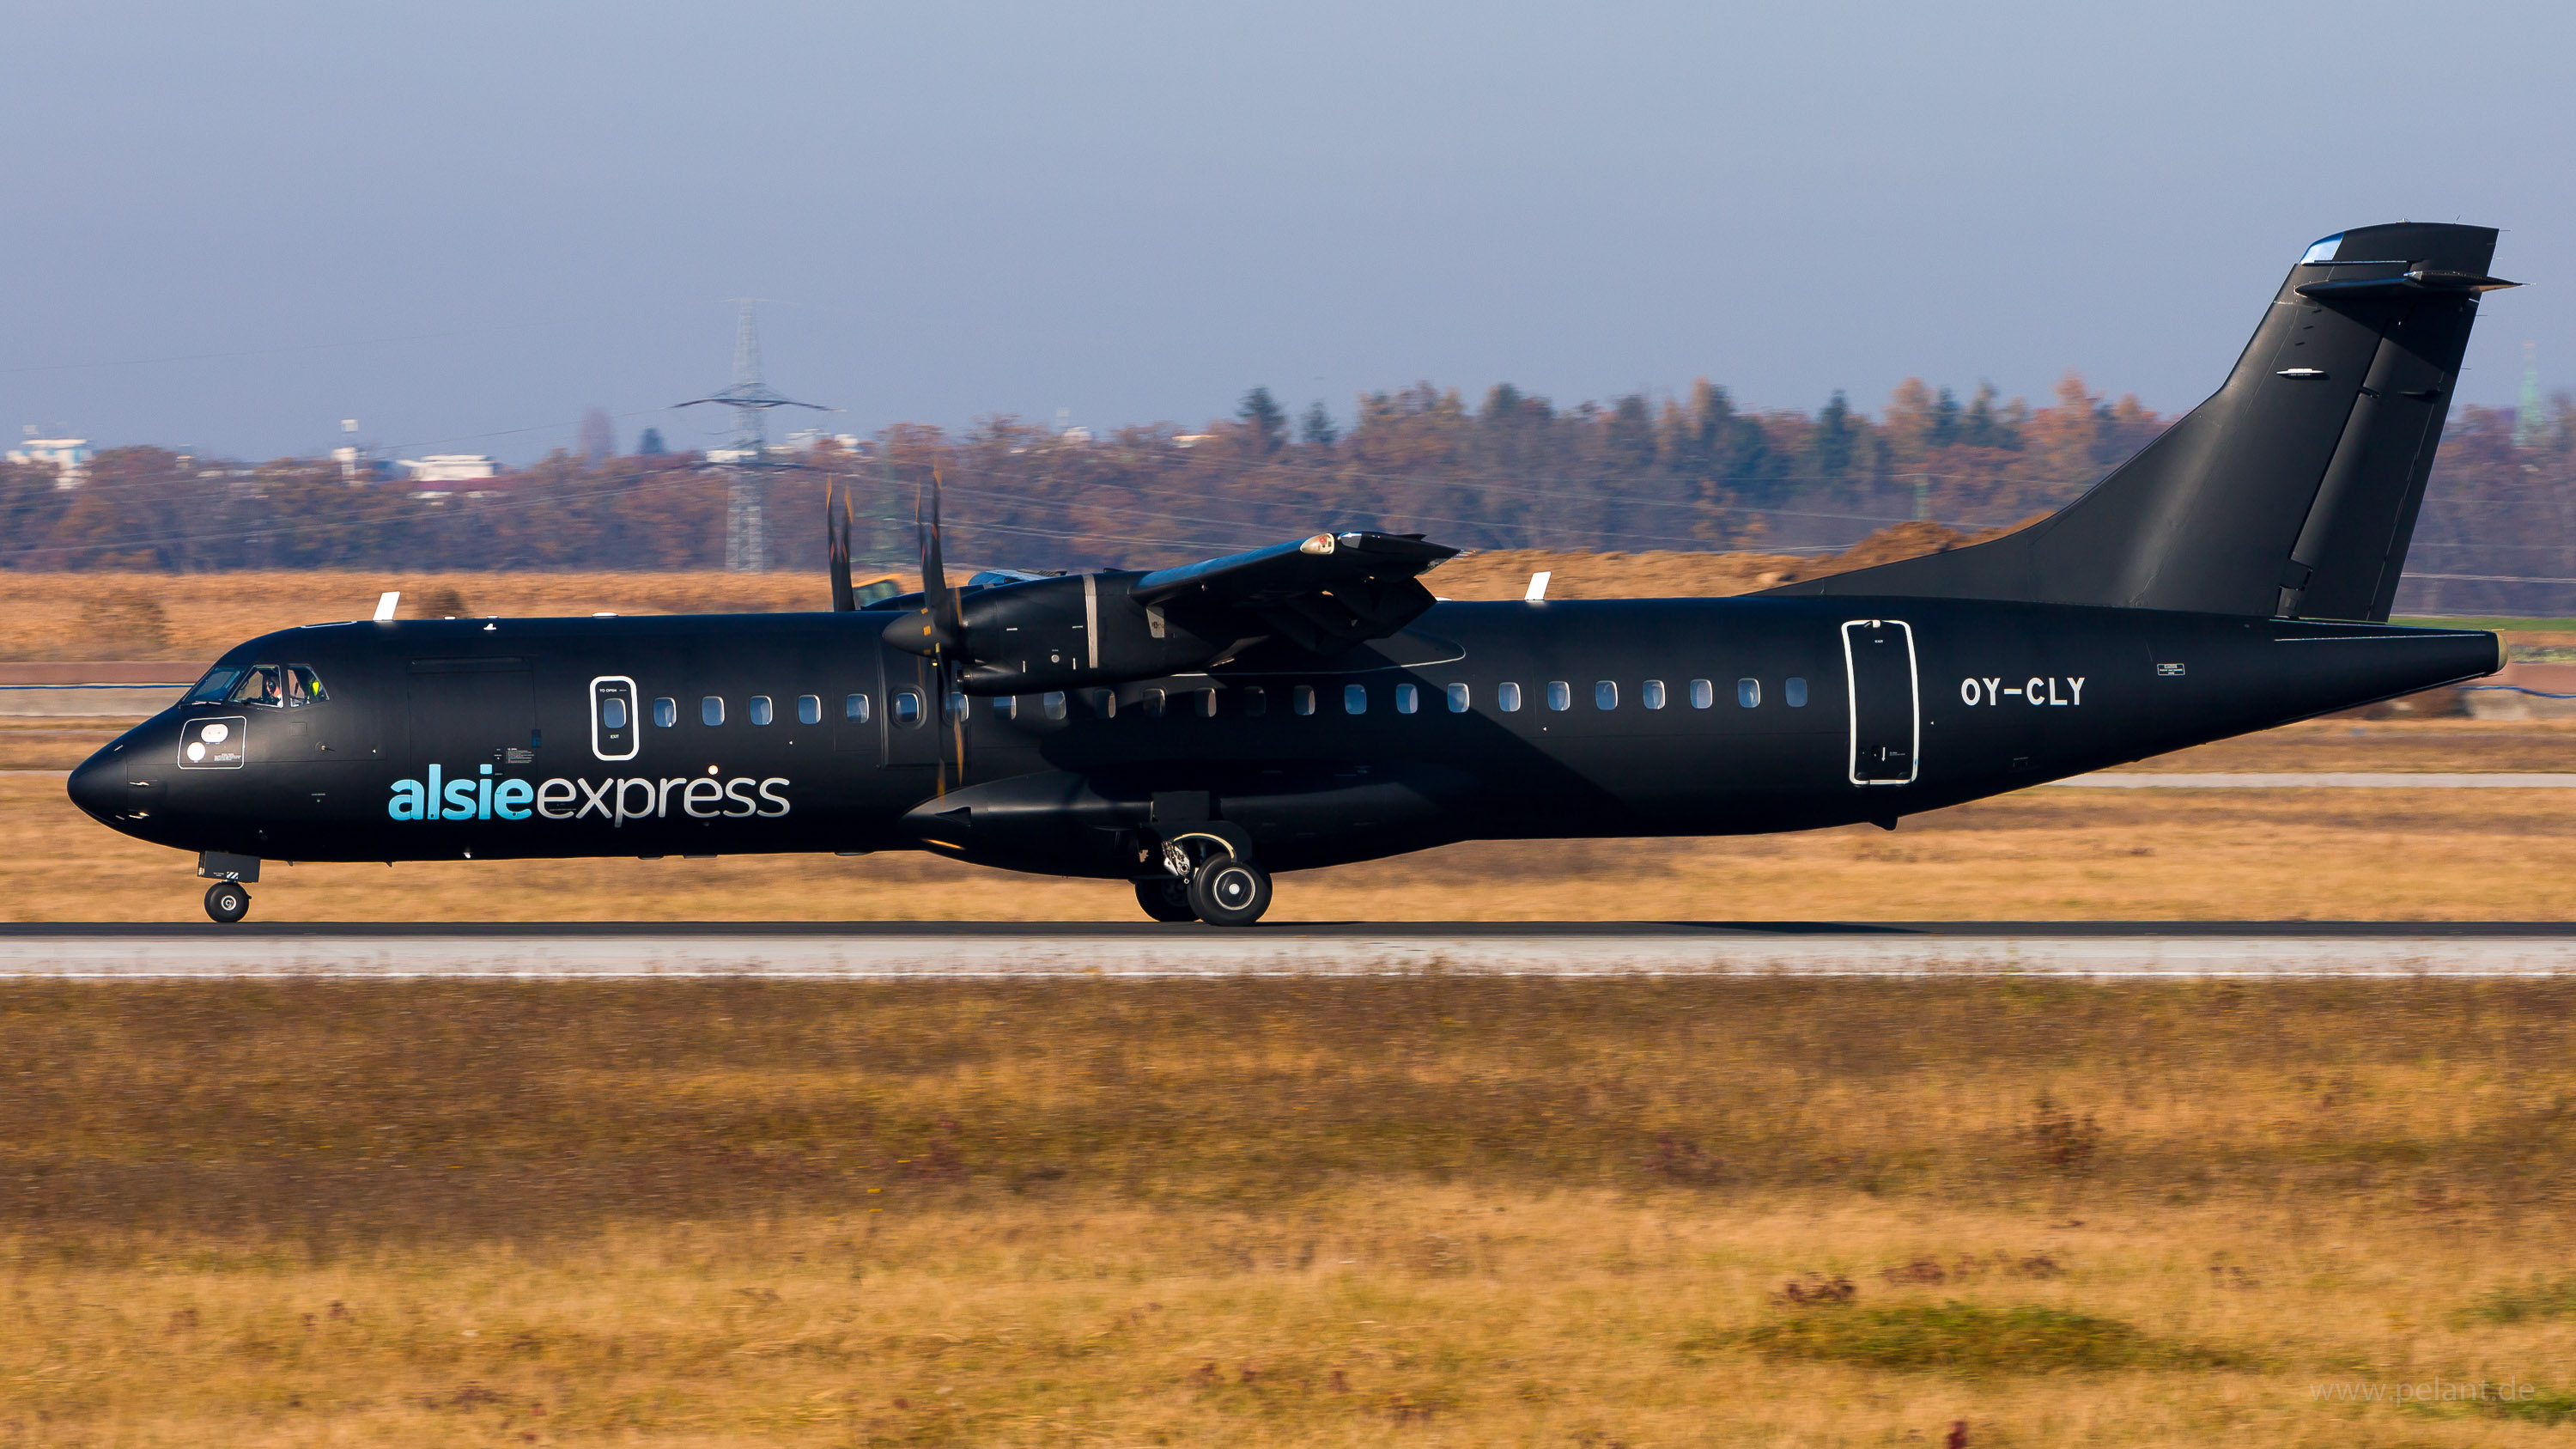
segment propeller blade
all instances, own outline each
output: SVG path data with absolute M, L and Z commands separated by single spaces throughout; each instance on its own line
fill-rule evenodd
M 922 609 L 904 614 L 888 624 L 882 632 L 887 644 L 914 654 L 943 661 L 959 642 L 955 602 L 946 587 L 937 522 L 935 492 L 930 497 L 931 517 L 926 527 L 923 520 L 924 501 L 921 489 L 916 491 L 916 531 L 920 553 L 924 603 Z
M 857 608 L 852 580 L 850 549 L 852 520 L 848 490 L 841 490 L 839 510 L 834 509 L 834 479 L 827 474 L 825 504 L 833 611 L 838 612 L 853 612 Z
M 952 649 L 962 639 L 962 622 L 958 597 L 947 585 L 943 559 L 941 517 L 941 478 L 935 468 L 929 495 L 929 524 L 922 562 L 925 602 L 934 628 Z

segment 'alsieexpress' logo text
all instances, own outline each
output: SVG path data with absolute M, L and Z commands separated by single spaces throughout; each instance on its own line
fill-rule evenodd
M 525 820 L 533 815 L 552 820 L 578 820 L 594 814 L 616 827 L 629 819 L 666 818 L 674 811 L 697 819 L 785 817 L 792 807 L 781 791 L 791 783 L 786 777 L 721 779 L 715 774 L 665 778 L 613 778 L 597 781 L 556 777 L 539 782 L 517 777 L 494 777 L 491 764 L 481 765 L 477 776 L 442 779 L 442 766 L 431 764 L 425 781 L 408 779 L 394 781 L 387 815 L 397 821 Z

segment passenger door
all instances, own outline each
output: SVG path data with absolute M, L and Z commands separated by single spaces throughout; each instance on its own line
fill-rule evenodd
M 639 754 L 641 729 L 640 704 L 634 679 L 624 676 L 601 676 L 591 680 L 589 715 L 590 745 L 593 756 L 602 762 L 630 761 Z
M 1911 628 L 1903 621 L 1858 619 L 1842 625 L 1849 702 L 1850 732 L 1849 780 L 1856 786 L 1904 785 L 1916 779 L 1921 717 Z

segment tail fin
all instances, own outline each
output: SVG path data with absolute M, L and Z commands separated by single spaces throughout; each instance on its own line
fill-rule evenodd
M 2497 233 L 2485 227 L 2402 223 L 2352 230 L 2318 241 L 2290 272 L 2224 387 L 2069 507 L 2019 532 L 1967 548 L 1775 588 L 1773 594 L 1959 597 L 2136 607 L 2244 615 L 2384 621 L 2388 616 L 2481 292 L 2514 285 L 2486 275 Z

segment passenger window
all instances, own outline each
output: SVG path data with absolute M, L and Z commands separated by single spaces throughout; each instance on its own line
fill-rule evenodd
M 773 722 L 772 700 L 767 696 L 752 696 L 748 703 L 748 715 L 750 723 L 756 726 L 766 726 Z
M 310 665 L 289 665 L 286 670 L 287 688 L 287 704 L 291 707 L 327 702 L 328 695 L 316 671 Z
M 627 705 L 623 699 L 608 697 L 600 700 L 600 721 L 603 728 L 610 731 L 624 730 L 627 723 Z
M 1052 721 L 1061 721 L 1067 717 L 1067 697 L 1064 691 L 1051 691 L 1040 695 L 1041 711 L 1045 719 Z
M 868 723 L 871 715 L 871 697 L 864 693 L 853 693 L 845 696 L 844 703 L 844 717 L 847 722 L 861 724 Z
M 1469 685 L 1462 683 L 1452 683 L 1445 688 L 1448 710 L 1453 713 L 1464 713 L 1470 708 L 1470 694 Z
M 1395 689 L 1395 705 L 1398 713 L 1409 715 L 1417 713 L 1419 702 L 1419 691 L 1417 686 L 1409 682 L 1398 684 Z
M 1741 678 L 1736 683 L 1736 695 L 1739 706 L 1748 709 L 1758 707 L 1761 701 L 1761 692 L 1758 680 L 1753 678 Z
M 1260 716 L 1266 714 L 1267 706 L 1266 691 L 1262 686 L 1247 686 L 1243 692 L 1243 713 L 1247 716 Z
M 1667 702 L 1666 685 L 1659 679 L 1647 679 L 1641 684 L 1640 701 L 1643 707 L 1650 710 L 1659 710 L 1665 707 Z
M 247 669 L 231 692 L 229 702 L 273 708 L 282 707 L 284 701 L 280 666 L 260 665 Z
M 1497 685 L 1497 707 L 1503 712 L 1518 712 L 1522 706 L 1522 688 L 1515 682 L 1502 682 Z
M 1146 714 L 1149 718 L 1161 718 L 1165 714 L 1166 704 L 1166 691 L 1159 689 L 1148 689 L 1143 691 L 1140 700 Z
M 676 726 L 677 712 L 676 701 L 669 697 L 658 697 L 651 702 L 652 720 L 656 727 L 669 728 Z
M 1297 685 L 1292 688 L 1292 708 L 1294 713 L 1301 716 L 1312 716 L 1316 709 L 1316 696 L 1313 687 L 1306 685 Z
M 917 692 L 906 690 L 893 693 L 890 700 L 892 719 L 895 724 L 902 727 L 912 727 L 920 725 L 923 719 L 922 697 Z
M 1099 718 L 1115 718 L 1117 711 L 1117 702 L 1115 692 L 1107 689 L 1093 689 L 1082 692 L 1087 704 Z
M 225 701 L 241 670 L 228 668 L 218 668 L 210 671 L 186 697 L 184 703 L 213 703 Z
M 968 717 L 969 709 L 969 697 L 961 691 L 952 690 L 945 695 L 943 720 L 949 722 L 962 721 Z
M 1597 681 L 1594 690 L 1594 700 L 1597 709 L 1604 711 L 1616 710 L 1618 702 L 1618 689 L 1615 681 Z
M 701 702 L 701 716 L 703 724 L 710 727 L 719 726 L 724 722 L 725 712 L 723 698 L 716 696 L 705 696 Z
M 1358 684 L 1348 684 L 1343 689 L 1343 704 L 1346 714 L 1355 715 L 1364 714 L 1368 708 L 1368 699 L 1366 686 Z
M 822 710 L 819 696 L 809 695 L 799 695 L 797 703 L 797 717 L 800 724 L 812 725 L 820 722 Z
M 1689 682 L 1688 689 L 1690 706 L 1695 709 L 1707 709 L 1713 706 L 1714 697 L 1712 681 L 1705 679 L 1694 679 Z
M 1017 713 L 1017 696 L 1003 696 L 995 699 L 993 703 L 996 716 L 1004 720 L 1015 720 Z
M 1808 685 L 1805 678 L 1793 676 L 1784 680 L 1783 698 L 1786 705 L 1792 708 L 1803 708 L 1808 702 Z
M 1563 711 L 1570 708 L 1571 697 L 1570 686 L 1566 681 L 1552 681 L 1547 684 L 1546 693 L 1547 706 L 1552 711 Z

